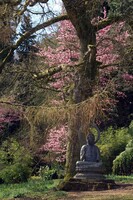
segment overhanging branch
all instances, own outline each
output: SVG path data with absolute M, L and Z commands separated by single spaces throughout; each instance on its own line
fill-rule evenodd
M 20 4 L 22 0 L 0 0 L 0 5 L 7 4 L 9 4 L 13 6 L 16 6 Z
M 5 55 L 6 53 L 6 55 L 3 60 L 1 64 L 0 65 L 0 73 L 1 73 L 10 55 L 9 51 L 10 52 L 13 52 L 15 50 L 21 45 L 23 41 L 33 34 L 39 30 L 40 30 L 52 25 L 53 24 L 63 20 L 68 20 L 68 16 L 66 14 L 64 15 L 60 15 L 62 16 L 55 17 L 43 23 L 36 26 L 30 30 L 24 33 L 14 45 L 10 46 L 9 46 L 1 51 L 0 53 L 0 57 L 4 57 L 2 56 Z M 6 57 L 6 61 L 5 59 Z
M 48 21 L 38 25 L 33 28 L 29 31 L 25 32 L 25 34 L 21 36 L 21 37 L 17 42 L 15 46 L 16 48 L 26 39 L 31 35 L 38 31 L 39 30 L 40 30 L 47 27 L 52 25 L 53 24 L 63 20 L 68 20 L 68 16 L 66 15 L 63 15 L 56 17 L 49 20 Z
M 119 67 L 121 63 L 111 63 L 109 64 L 101 65 L 100 64 L 99 69 L 103 69 L 111 66 L 112 68 L 112 66 L 115 67 L 115 66 L 118 67 Z
M 50 77 L 57 73 L 63 71 L 61 70 L 63 69 L 61 65 L 60 67 L 56 68 L 58 67 L 53 67 L 45 70 L 44 72 L 40 73 L 33 73 L 34 77 L 38 80 L 40 79 L 44 79 L 45 77 L 45 79 Z
M 112 23 L 118 22 L 123 20 L 125 19 L 121 16 L 117 16 L 109 18 L 108 18 L 100 21 L 94 25 L 95 30 L 98 31 L 104 28 L 109 25 L 114 24 Z

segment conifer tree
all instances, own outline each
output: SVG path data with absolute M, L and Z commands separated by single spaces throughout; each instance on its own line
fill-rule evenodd
M 29 37 L 30 38 L 25 39 L 19 47 L 17 51 L 19 56 L 20 61 L 22 61 L 26 59 L 27 60 L 28 60 L 32 53 L 37 51 L 37 49 L 34 45 L 36 44 L 35 37 L 36 39 L 36 35 L 34 34 Z M 26 31 L 30 31 L 33 27 L 33 24 L 32 23 L 30 14 L 25 14 L 23 17 L 20 29 L 20 36 L 22 36 Z

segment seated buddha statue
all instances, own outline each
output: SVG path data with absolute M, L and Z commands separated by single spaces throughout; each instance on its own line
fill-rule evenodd
M 95 138 L 94 134 L 90 132 L 87 136 L 87 144 L 86 144 L 81 147 L 80 154 L 80 161 L 77 162 L 77 166 L 79 164 L 86 164 L 91 165 L 100 166 L 102 163 L 100 159 L 100 152 L 99 148 L 95 145 Z
M 99 140 L 100 136 L 100 132 L 99 132 L 98 133 L 98 137 L 96 141 L 93 133 L 89 132 L 89 134 L 87 136 L 87 144 L 86 144 L 81 147 L 80 154 L 80 161 L 77 161 L 76 164 L 76 169 L 77 175 L 76 173 L 75 178 L 93 178 L 104 179 L 103 175 L 102 175 L 104 171 L 101 159 L 100 158 L 100 151 L 98 147 L 94 144 Z M 99 131 L 99 128 L 98 130 Z

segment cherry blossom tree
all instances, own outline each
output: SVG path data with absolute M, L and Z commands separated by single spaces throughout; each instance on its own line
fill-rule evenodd
M 94 92 L 96 87 L 97 81 L 97 76 L 102 63 L 97 60 L 97 34 L 99 31 L 116 22 L 125 21 L 132 29 L 132 17 L 131 12 L 125 13 L 118 16 L 115 15 L 100 21 L 98 20 L 94 20 L 98 15 L 99 11 L 100 1 L 98 0 L 94 1 L 78 0 L 61 0 L 64 6 L 67 14 L 59 15 L 54 14 L 47 7 L 50 1 L 49 0 L 43 1 L 35 0 L 37 1 L 20 1 L 15 12 L 18 23 L 25 11 L 29 10 L 29 6 L 34 6 L 38 3 L 39 6 L 41 2 L 43 14 L 42 16 L 46 19 L 45 22 L 38 24 L 30 30 L 26 32 L 14 43 L 3 49 L 0 53 L 2 60 L 0 64 L 0 73 L 2 71 L 8 61 L 8 59 L 13 53 L 22 43 L 23 41 L 38 30 L 43 29 L 52 25 L 57 22 L 69 19 L 74 27 L 77 36 L 79 40 L 79 49 L 80 47 L 79 56 L 79 60 L 78 64 L 73 63 L 74 75 L 73 83 L 72 96 L 73 104 L 80 104 L 90 98 L 95 96 Z M 66 177 L 71 177 L 75 172 L 75 164 L 79 157 L 80 145 L 80 141 L 83 140 L 83 135 L 81 131 L 82 128 L 86 122 L 86 120 L 83 121 L 80 116 L 81 116 L 80 110 L 78 108 L 75 115 L 69 122 L 69 135 L 67 145 L 66 168 Z M 41 73 L 41 78 L 44 78 L 44 80 L 50 80 L 49 76 L 52 76 L 58 72 L 62 71 L 67 67 L 61 66 L 55 67 L 49 70 L 46 69 L 45 73 Z M 68 59 L 67 64 L 72 62 L 73 60 L 68 58 L 70 51 L 68 51 L 66 55 L 63 59 Z M 108 56 L 103 56 L 105 61 Z M 74 55 L 74 61 L 78 57 Z M 40 73 L 35 75 L 39 78 Z M 90 119 L 92 115 L 90 111 Z M 61 62 L 60 58 L 57 59 Z M 8 1 L 3 1 L 6 3 Z
M 125 93 L 119 89 L 120 84 L 118 77 L 119 75 L 127 84 L 131 84 L 133 77 L 132 75 L 128 73 L 128 69 L 124 68 L 122 72 L 118 73 L 120 68 L 123 63 L 123 59 L 122 55 L 126 55 L 122 53 L 124 52 L 119 51 L 118 52 L 119 48 L 125 48 L 128 44 L 130 35 L 125 28 L 125 22 L 117 23 L 108 26 L 100 30 L 97 34 L 97 60 L 102 63 L 99 73 L 99 83 L 98 88 L 104 90 L 108 85 L 111 92 L 111 96 L 114 92 L 113 99 L 109 97 L 106 101 L 110 101 L 111 106 L 108 108 L 107 112 L 112 112 L 112 108 L 116 107 L 118 97 L 125 98 Z M 61 22 L 60 27 L 57 34 L 56 32 L 57 44 L 58 44 L 55 49 L 49 47 L 45 47 L 40 49 L 39 56 L 45 57 L 45 61 L 49 67 L 53 67 L 55 65 L 69 65 L 71 69 L 71 67 L 79 61 L 80 57 L 79 41 L 76 35 L 75 30 L 72 24 L 68 21 L 63 21 L 65 22 Z M 44 149 L 56 152 L 59 145 L 54 142 L 54 141 L 58 140 L 61 144 L 60 138 L 64 139 L 65 133 L 62 132 L 63 129 L 59 130 L 51 130 L 47 143 Z M 65 79 L 57 79 L 56 83 L 52 85 L 55 89 L 59 89 L 65 85 Z M 73 71 L 70 70 L 70 74 L 66 75 L 69 81 L 71 73 L 71 77 L 74 77 Z M 58 73 L 58 78 L 61 78 L 62 72 Z M 63 152 L 67 151 L 64 147 Z M 53 133 L 55 133 L 55 137 L 53 137 Z M 115 76 L 111 75 L 115 73 Z M 56 146 L 54 145 L 52 144 L 56 144 Z M 56 140 L 55 139 L 56 136 Z
M 52 153 L 51 158 L 54 153 L 55 157 L 55 160 L 52 160 L 52 162 L 53 162 L 57 161 L 55 162 L 61 163 L 65 162 L 66 154 L 66 149 L 67 133 L 67 126 L 62 126 L 58 128 L 59 129 L 55 128 L 50 130 L 48 135 L 47 142 L 41 147 L 40 151 L 42 152 L 45 151 L 43 152 L 48 152 L 50 157 L 50 153 L 51 155 Z

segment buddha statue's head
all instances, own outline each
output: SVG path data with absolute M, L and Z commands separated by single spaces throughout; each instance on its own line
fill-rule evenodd
M 89 132 L 87 136 L 87 143 L 90 145 L 94 145 L 95 143 L 95 137 L 93 133 Z

